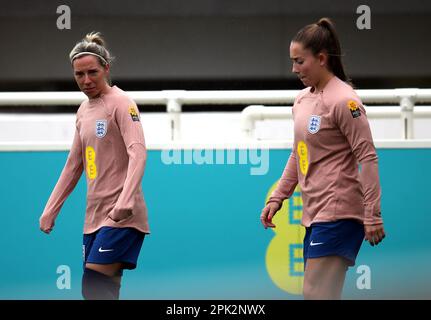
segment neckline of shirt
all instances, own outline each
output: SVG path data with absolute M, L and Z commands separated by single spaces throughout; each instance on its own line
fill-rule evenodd
M 324 88 L 317 92 L 312 92 L 313 87 L 309 87 L 308 94 L 313 97 L 316 97 L 325 92 L 328 91 L 329 87 L 331 86 L 333 82 L 335 82 L 337 78 L 338 79 L 335 75 L 325 84 Z
M 108 88 L 110 89 L 105 93 L 102 93 L 99 97 L 95 98 L 89 98 L 88 100 L 90 104 L 95 104 L 101 100 L 103 101 L 103 97 L 110 94 L 114 90 L 118 89 L 119 88 L 115 85 L 112 86 Z

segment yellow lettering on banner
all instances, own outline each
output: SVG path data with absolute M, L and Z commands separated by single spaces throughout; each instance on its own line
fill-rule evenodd
M 266 267 L 269 275 L 274 284 L 284 291 L 296 295 L 302 294 L 303 282 L 303 239 L 305 235 L 305 228 L 301 225 L 302 211 L 302 199 L 299 186 L 297 186 L 291 198 L 284 201 L 282 207 L 274 217 L 273 221 L 276 227 L 272 229 L 275 234 L 267 249 L 266 256 Z M 269 191 L 266 200 L 267 201 L 279 182 L 276 182 Z
M 301 173 L 305 176 L 307 174 L 308 170 L 309 163 L 308 160 L 308 149 L 306 143 L 303 141 L 299 141 L 297 146 L 297 150 L 299 165 Z
M 95 161 L 96 159 L 96 154 L 94 148 L 90 146 L 87 146 L 86 149 L 86 160 L 87 164 L 86 166 L 88 178 L 92 180 L 96 178 L 97 176 L 97 169 Z

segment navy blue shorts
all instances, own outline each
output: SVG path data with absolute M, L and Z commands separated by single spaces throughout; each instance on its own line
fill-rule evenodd
M 317 258 L 327 256 L 340 256 L 348 260 L 348 266 L 354 266 L 356 258 L 365 236 L 364 227 L 362 223 L 353 219 L 344 219 L 332 222 L 328 222 L 314 223 L 309 227 L 306 228 L 306 233 L 304 239 L 303 255 L 304 257 L 304 269 L 308 258 Z
M 134 269 L 137 265 L 137 260 L 144 240 L 145 234 L 133 228 L 125 228 L 103 227 L 93 233 L 89 234 L 84 234 L 83 239 L 83 249 L 84 269 L 85 267 L 85 263 L 104 264 L 108 264 L 122 262 L 124 265 L 124 269 Z

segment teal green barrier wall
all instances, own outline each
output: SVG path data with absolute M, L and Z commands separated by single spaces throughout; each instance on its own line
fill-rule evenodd
M 125 271 L 122 289 L 122 299 L 301 299 L 301 296 L 284 288 L 271 277 L 268 262 L 277 259 L 267 255 L 268 247 L 275 236 L 274 230 L 264 230 L 258 219 L 269 190 L 281 174 L 291 150 L 270 150 L 268 171 L 266 175 L 250 175 L 250 169 L 254 166 L 245 164 L 199 164 L 165 165 L 161 159 L 161 151 L 150 150 L 142 188 L 148 205 L 152 234 L 145 239 L 136 271 Z M 81 299 L 82 253 L 82 226 L 84 219 L 86 185 L 83 177 L 64 205 L 52 233 L 48 236 L 39 230 L 38 219 L 65 163 L 67 152 L 0 152 L 0 165 L 3 171 L 0 182 L 2 226 L 1 234 L 0 299 Z M 355 267 L 349 268 L 343 297 L 347 299 L 431 298 L 431 243 L 429 237 L 431 217 L 429 189 L 431 149 L 378 149 L 382 190 L 382 209 L 387 236 L 381 245 L 374 247 L 364 242 Z M 300 256 L 292 257 L 294 271 L 287 266 L 279 266 L 282 278 L 284 270 L 297 284 L 301 282 Z M 358 289 L 357 283 L 361 275 L 357 267 L 367 265 L 370 271 L 370 288 Z M 66 266 L 70 269 L 71 288 L 59 289 L 57 283 L 65 275 L 60 266 Z M 290 246 L 287 242 L 285 252 L 282 245 L 278 255 L 288 255 Z M 300 232 L 297 232 L 295 242 L 300 245 Z

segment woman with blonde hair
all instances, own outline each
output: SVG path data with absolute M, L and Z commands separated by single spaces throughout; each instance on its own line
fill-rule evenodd
M 81 105 L 77 112 L 75 136 L 64 168 L 40 218 L 40 229 L 47 234 L 53 230 L 55 220 L 65 200 L 73 190 L 81 176 L 82 172 L 86 171 L 87 191 L 87 203 L 84 226 L 83 247 L 84 271 L 82 281 L 82 294 L 85 299 L 119 299 L 119 294 L 123 269 L 135 269 L 145 234 L 149 234 L 149 229 L 146 204 L 143 197 L 141 183 L 146 162 L 146 149 L 143 131 L 137 106 L 119 87 L 110 85 L 110 69 L 112 58 L 100 33 L 90 33 L 74 47 L 70 54 L 70 58 L 76 82 L 81 90 L 89 97 Z

